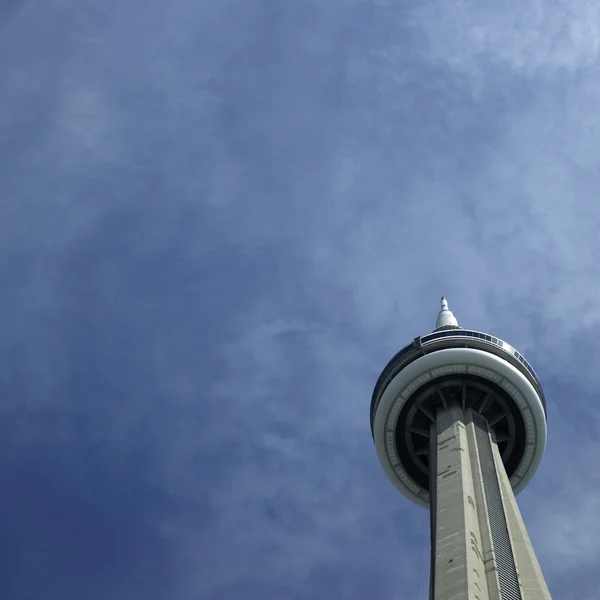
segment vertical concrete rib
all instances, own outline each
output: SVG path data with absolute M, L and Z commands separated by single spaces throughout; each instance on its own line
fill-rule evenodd
M 525 526 L 497 446 L 494 442 L 492 448 L 501 492 L 516 565 L 523 599 L 528 600 L 551 600 L 550 594 Z
M 434 422 L 430 427 L 430 442 L 429 465 L 430 499 L 430 595 L 429 600 L 435 600 L 435 570 L 437 551 L 436 541 L 437 523 L 437 428 Z
M 488 516 L 489 530 L 490 530 L 500 589 L 500 597 L 504 600 L 523 600 L 521 593 L 509 531 L 509 527 L 504 510 L 504 505 L 499 485 L 492 449 L 492 443 L 486 421 L 479 415 L 472 413 L 480 461 L 485 500 Z
M 435 493 L 436 516 L 435 549 L 434 600 L 488 600 L 488 594 L 485 570 L 481 548 L 481 539 L 467 434 L 465 424 L 464 412 L 457 403 L 439 411 L 437 421 L 437 483 Z
M 484 489 L 483 477 L 476 433 L 476 426 L 473 420 L 473 411 L 467 410 L 465 415 L 467 422 L 467 432 L 474 484 L 475 496 L 482 543 L 481 548 L 488 589 L 488 594 L 489 600 L 501 600 L 498 574 L 492 541 L 489 518 L 486 503 Z
M 464 410 L 458 403 L 438 410 L 437 421 L 432 427 L 430 460 L 431 526 L 432 553 L 431 557 L 430 600 L 551 600 L 549 593 L 528 536 L 492 432 L 484 418 L 469 409 Z

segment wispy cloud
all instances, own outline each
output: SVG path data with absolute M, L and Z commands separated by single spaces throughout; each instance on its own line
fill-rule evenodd
M 575 2 L 530 0 L 513 6 L 507 11 L 500 1 L 483 4 L 467 0 L 452 3 L 424 2 L 414 12 L 414 25 L 425 34 L 427 57 L 471 76 L 481 76 L 487 65 L 494 64 L 511 70 L 513 74 L 547 77 L 554 75 L 553 71 L 579 71 L 583 68 L 594 66 L 600 50 L 600 12 L 596 3 L 585 0 Z
M 593 2 L 492 4 L 339 0 L 296 4 L 209 2 L 74 4 L 54 1 L 10 13 L 0 64 L 5 75 L 0 83 L 0 180 L 2 348 L 0 420 L 8 514 L 15 514 L 14 536 L 32 541 L 14 553 L 22 568 L 4 566 L 4 597 L 38 596 L 41 585 L 62 597 L 244 598 L 344 596 L 427 597 L 428 514 L 400 498 L 379 469 L 370 437 L 368 411 L 371 389 L 382 366 L 399 347 L 433 326 L 439 295 L 447 295 L 461 324 L 499 335 L 529 356 L 544 383 L 549 404 L 549 443 L 541 471 L 519 501 L 554 596 L 565 598 L 576 575 L 579 598 L 595 594 L 596 519 L 600 486 L 594 474 L 598 424 L 594 395 L 597 386 L 598 274 L 598 161 L 597 10 Z M 73 509 L 61 522 L 82 534 L 60 540 L 57 531 L 45 528 L 57 506 L 70 502 Z M 80 560 L 81 579 L 67 585 L 78 548 L 94 548 Z M 36 545 L 54 558 L 48 570 L 27 549 Z M 21 496 L 46 498 L 46 509 L 23 502 Z M 12 553 L 10 538 L 0 554 Z M 62 482 L 49 493 L 48 480 Z

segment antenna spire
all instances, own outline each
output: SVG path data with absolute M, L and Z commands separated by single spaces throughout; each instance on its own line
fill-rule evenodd
M 436 330 L 440 329 L 453 328 L 458 328 L 459 326 L 457 320 L 449 309 L 447 299 L 442 295 L 441 302 L 441 309 L 437 316 L 436 325 Z

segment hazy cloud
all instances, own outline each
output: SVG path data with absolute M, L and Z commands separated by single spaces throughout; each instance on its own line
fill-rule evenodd
M 0 47 L 0 272 L 2 321 L 0 383 L 0 479 L 6 492 L 0 591 L 5 598 L 205 598 L 292 598 L 428 596 L 428 514 L 400 498 L 378 467 L 369 429 L 368 408 L 372 387 L 384 363 L 404 344 L 433 327 L 439 295 L 446 294 L 461 325 L 496 333 L 527 354 L 544 383 L 549 406 L 549 442 L 540 472 L 519 502 L 554 597 L 591 598 L 598 589 L 595 545 L 600 487 L 593 462 L 598 450 L 597 371 L 599 211 L 595 195 L 600 183 L 596 138 L 598 11 L 592 2 L 454 3 L 339 0 L 331 2 L 107 2 L 15 3 L 5 10 Z

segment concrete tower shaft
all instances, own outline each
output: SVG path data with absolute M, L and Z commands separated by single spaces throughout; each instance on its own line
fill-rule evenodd
M 531 544 L 502 461 L 494 433 L 484 418 L 471 408 L 463 409 L 458 402 L 438 410 L 436 423 L 432 424 L 431 445 L 432 461 L 435 465 L 431 472 L 431 563 L 430 600 L 551 600 L 549 592 Z

